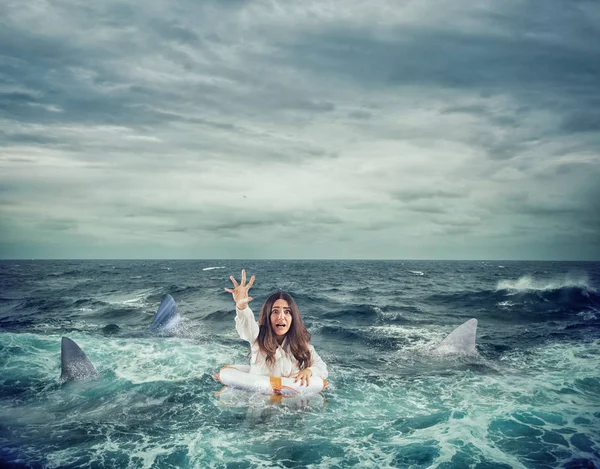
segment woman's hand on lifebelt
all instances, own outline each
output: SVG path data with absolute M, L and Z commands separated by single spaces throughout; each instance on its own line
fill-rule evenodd
M 296 382 L 300 381 L 300 386 L 304 385 L 309 386 L 310 382 L 310 378 L 312 375 L 312 371 L 308 368 L 306 368 L 290 376 L 292 378 L 294 378 L 294 382 Z
M 225 291 L 232 293 L 233 298 L 236 303 L 236 307 L 240 310 L 244 310 L 247 306 L 249 302 L 253 300 L 253 298 L 248 296 L 248 291 L 254 283 L 255 277 L 253 274 L 247 285 L 246 283 L 246 273 L 244 269 L 242 271 L 241 283 L 238 283 L 233 276 L 229 276 L 234 286 L 234 289 L 225 288 Z

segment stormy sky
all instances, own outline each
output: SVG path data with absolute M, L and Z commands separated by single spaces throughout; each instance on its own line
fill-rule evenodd
M 144 2 L 60 0 L 0 2 L 0 258 L 300 258 L 397 259 L 600 259 L 600 4 L 596 1 L 515 0 L 319 1 L 148 0 Z

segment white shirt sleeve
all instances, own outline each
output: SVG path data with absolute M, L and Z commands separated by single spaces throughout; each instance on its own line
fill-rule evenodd
M 312 364 L 309 368 L 312 372 L 314 376 L 318 376 L 322 378 L 322 379 L 326 379 L 328 375 L 327 367 L 325 363 L 317 353 L 312 345 L 310 345 L 311 356 L 312 360 Z
M 236 315 L 235 319 L 236 329 L 240 337 L 241 338 L 247 341 L 251 344 L 253 344 L 257 338 L 259 333 L 259 327 L 254 317 L 254 315 L 250 307 L 246 307 L 244 310 L 238 310 L 236 307 Z

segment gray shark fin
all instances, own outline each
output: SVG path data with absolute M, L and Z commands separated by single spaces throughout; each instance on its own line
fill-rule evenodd
M 94 366 L 80 347 L 72 340 L 66 337 L 62 337 L 61 350 L 61 370 L 60 382 L 88 379 L 95 379 L 99 378 L 99 374 Z
M 474 318 L 467 321 L 452 331 L 441 343 L 436 346 L 435 351 L 441 354 L 476 354 L 476 335 L 478 323 L 477 319 Z
M 175 329 L 181 324 L 181 318 L 178 312 L 176 303 L 171 295 L 166 294 L 163 298 L 161 303 L 154 317 L 152 324 L 150 325 L 150 329 L 156 332 L 167 332 Z

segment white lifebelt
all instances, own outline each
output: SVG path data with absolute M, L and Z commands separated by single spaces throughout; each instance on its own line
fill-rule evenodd
M 239 389 L 271 395 L 280 395 L 286 397 L 302 396 L 315 394 L 323 391 L 327 384 L 322 378 L 315 376 L 310 377 L 309 385 L 300 385 L 300 382 L 294 382 L 294 378 L 278 377 L 273 377 L 251 374 L 249 365 L 224 366 L 215 377 L 224 385 Z
M 233 388 L 229 386 L 224 386 L 221 391 L 215 393 L 220 405 L 227 407 L 235 407 L 263 409 L 271 405 L 280 405 L 284 407 L 298 410 L 303 409 L 315 409 L 324 407 L 327 404 L 323 393 L 318 393 L 309 395 L 291 396 L 285 396 L 273 394 L 269 395 Z

